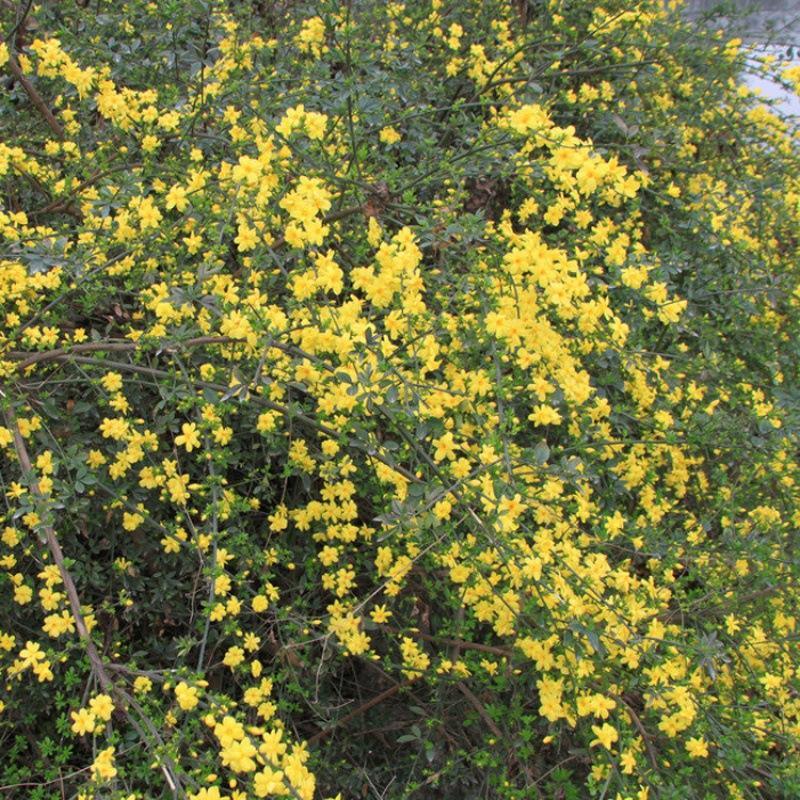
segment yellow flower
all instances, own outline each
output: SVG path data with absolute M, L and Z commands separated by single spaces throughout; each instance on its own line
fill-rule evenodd
M 44 621 L 43 630 L 52 637 L 57 637 L 65 633 L 74 631 L 75 627 L 73 618 L 69 611 L 64 610 L 59 614 L 55 613 L 47 616 Z
M 123 512 L 123 529 L 130 532 L 137 529 L 145 519 L 143 515 L 139 513 L 135 513 Z
M 85 708 L 81 708 L 76 712 L 71 712 L 71 717 L 73 721 L 71 729 L 80 736 L 86 733 L 91 733 L 95 730 L 96 724 L 96 717 L 92 712 Z
M 186 246 L 189 253 L 194 254 L 198 252 L 202 246 L 203 242 L 202 237 L 193 232 L 189 235 L 181 238 Z
M 398 142 L 402 138 L 399 132 L 395 128 L 388 126 L 381 129 L 379 136 L 380 141 L 390 145 Z
M 151 153 L 158 149 L 160 145 L 160 140 L 156 136 L 149 134 L 143 137 L 141 144 L 142 150 L 147 153 Z
M 528 419 L 538 426 L 557 424 L 561 422 L 561 416 L 558 410 L 548 405 L 542 404 L 535 407 L 532 413 L 528 415 Z
M 167 488 L 171 498 L 175 503 L 184 504 L 189 498 L 189 493 L 187 489 L 189 481 L 189 475 L 177 475 L 170 478 L 167 482 Z
M 44 660 L 45 656 L 39 645 L 36 643 L 28 641 L 18 655 L 22 659 L 25 666 L 29 666 L 36 663 L 36 662 Z
M 219 788 L 215 787 L 208 788 L 202 788 L 197 792 L 189 795 L 189 800 L 227 800 L 228 796 L 221 794 Z
M 239 741 L 244 737 L 245 733 L 242 725 L 230 716 L 225 716 L 222 721 L 214 725 L 214 733 L 222 746 L 225 747 L 229 746 L 232 742 Z
M 183 423 L 182 428 L 182 433 L 175 438 L 175 444 L 184 446 L 187 452 L 192 452 L 196 448 L 200 447 L 200 440 L 196 423 Z
M 436 449 L 434 455 L 434 460 L 438 463 L 445 459 L 454 459 L 456 447 L 452 433 L 448 431 L 440 437 L 436 439 L 432 442 Z
M 319 58 L 325 50 L 324 43 L 326 34 L 324 22 L 318 15 L 303 21 L 300 32 L 296 35 L 294 40 L 299 49 L 304 52 L 310 53 Z
M 95 779 L 109 780 L 117 775 L 117 771 L 114 765 L 114 760 L 115 748 L 111 746 L 99 752 L 94 762 L 91 767 L 92 774 Z
M 658 728 L 665 733 L 671 738 L 675 737 L 679 731 L 686 727 L 681 725 L 679 714 L 672 714 L 674 715 L 664 717 L 658 724 Z
M 24 605 L 30 602 L 33 596 L 33 590 L 27 585 L 25 584 L 15 587 L 14 594 L 14 599 L 17 604 Z
M 223 765 L 230 767 L 233 771 L 241 773 L 253 771 L 257 766 L 253 757 L 258 753 L 249 738 L 244 738 L 242 741 L 234 742 L 221 751 L 221 758 Z
M 238 227 L 238 235 L 234 238 L 240 252 L 244 252 L 252 250 L 255 248 L 258 242 L 258 235 L 255 229 L 245 223 L 240 223 Z
M 272 796 L 279 796 L 286 793 L 286 786 L 284 780 L 283 772 L 279 770 L 274 770 L 270 767 L 266 767 L 254 776 L 254 791 L 256 796 L 260 798 Z
M 119 418 L 104 418 L 100 426 L 100 431 L 104 438 L 110 438 L 116 440 L 120 440 L 124 438 L 128 435 L 130 429 L 129 424 L 125 419 Z
M 244 661 L 244 651 L 242 647 L 234 646 L 227 650 L 223 660 L 224 664 L 232 669 L 236 667 Z
M 619 738 L 618 733 L 614 727 L 607 723 L 600 726 L 592 725 L 592 730 L 596 737 L 590 744 L 593 746 L 600 745 L 610 750 L 612 746 Z
M 419 677 L 430 666 L 430 658 L 419 646 L 414 640 L 408 637 L 403 637 L 400 647 L 403 659 L 404 668 L 402 671 L 405 677 L 413 680 Z
M 157 227 L 162 218 L 161 213 L 154 203 L 152 197 L 147 197 L 140 201 L 138 208 L 140 230 L 144 231 L 148 229 Z
M 106 391 L 110 393 L 119 391 L 122 388 L 123 382 L 122 376 L 118 373 L 113 371 L 107 373 L 100 379 L 100 383 Z
M 170 189 L 165 198 L 165 207 L 169 210 L 175 208 L 178 212 L 182 212 L 187 208 L 188 204 L 185 188 L 179 185 L 175 185 Z
M 692 758 L 704 758 L 709 756 L 708 743 L 701 737 L 687 739 L 685 744 L 686 750 Z
M 443 521 L 450 518 L 452 509 L 452 505 L 450 501 L 445 498 L 434 505 L 433 512 L 437 519 Z
M 391 616 L 391 612 L 383 605 L 379 605 L 374 607 L 370 614 L 371 619 L 377 624 L 381 624 L 387 622 Z
M 91 711 L 100 719 L 104 721 L 110 720 L 114 709 L 114 705 L 112 700 L 109 695 L 101 694 L 91 700 L 89 704 Z
M 107 460 L 103 453 L 97 450 L 90 450 L 86 459 L 87 465 L 93 469 L 97 468 L 106 462 Z
M 275 429 L 279 416 L 278 412 L 272 411 L 266 412 L 259 415 L 256 428 L 259 433 L 268 433 Z
M 180 682 L 175 688 L 175 692 L 176 698 L 181 709 L 186 710 L 191 710 L 199 703 L 198 690 L 196 687 L 191 687 L 184 682 Z
M 636 766 L 636 757 L 634 752 L 630 749 L 621 754 L 620 763 L 623 773 L 628 775 L 633 774 Z

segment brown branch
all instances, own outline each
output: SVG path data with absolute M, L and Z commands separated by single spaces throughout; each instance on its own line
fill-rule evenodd
M 12 56 L 8 62 L 9 68 L 14 76 L 22 86 L 31 101 L 43 117 L 53 133 L 60 139 L 65 139 L 65 133 L 63 128 L 50 110 L 41 96 L 33 85 L 24 74 L 15 57 Z
M 78 635 L 83 640 L 93 673 L 104 692 L 111 694 L 120 701 L 127 718 L 143 740 L 147 739 L 143 729 L 127 709 L 127 704 L 133 702 L 132 698 L 113 683 L 91 637 L 81 609 L 80 599 L 73 578 L 66 565 L 63 553 L 54 528 L 45 520 L 42 525 L 45 535 L 45 540 L 54 562 L 58 568 L 68 599 Z M 13 437 L 14 447 L 23 474 L 29 476 L 29 486 L 31 493 L 40 504 L 45 502 L 34 474 L 32 463 L 23 438 L 18 426 L 13 408 L 10 404 L 4 411 L 5 422 Z M 162 769 L 172 790 L 184 795 L 175 767 L 169 759 L 165 759 Z M 143 719 L 155 737 L 160 738 L 157 731 L 150 720 L 143 714 Z
M 25 45 L 25 37 L 28 32 L 29 25 L 29 16 L 33 2 L 33 0 L 28 0 L 22 9 L 18 8 L 17 5 L 9 0 L 3 0 L 3 4 L 8 9 L 14 12 L 17 21 L 11 31 L 5 35 L 5 40 L 10 43 L 13 39 L 14 47 L 17 51 L 24 49 Z M 30 18 L 30 23 L 36 24 Z
M 734 604 L 739 605 L 764 597 L 768 597 L 779 591 L 777 586 L 769 586 L 744 595 L 740 595 L 720 601 L 703 608 L 701 604 L 711 595 L 710 593 L 695 601 L 685 608 L 677 608 L 657 613 L 645 618 L 644 622 L 655 619 L 668 624 L 673 622 L 676 618 L 694 614 L 700 617 L 719 616 Z
M 654 771 L 658 772 L 658 762 L 655 751 L 651 742 L 651 736 L 646 730 L 641 720 L 636 712 L 633 708 L 622 696 L 609 692 L 609 696 L 619 701 L 626 709 L 631 720 L 637 729 L 645 745 L 650 763 Z
M 48 547 L 61 576 L 71 608 L 73 618 L 80 638 L 84 641 L 92 669 L 103 690 L 113 691 L 113 684 L 104 667 L 103 663 L 91 638 L 81 610 L 81 605 L 75 584 L 69 571 L 66 567 L 62 550 L 54 529 L 46 520 L 43 527 Z M 30 476 L 30 490 L 35 499 L 40 503 L 44 502 L 39 486 L 33 475 L 33 467 L 23 438 L 19 429 L 13 409 L 10 405 L 4 412 L 6 424 L 13 437 L 15 451 L 23 473 Z
M 54 351 L 47 351 L 54 354 L 49 360 L 65 363 L 71 362 L 107 368 L 113 365 L 115 369 L 147 375 L 154 377 L 175 379 L 175 375 L 167 371 L 125 362 L 109 362 L 89 357 Z M 251 398 L 253 402 L 292 418 L 336 440 L 342 432 L 315 420 L 307 415 L 291 409 L 287 406 L 273 402 L 257 394 L 253 394 Z M 413 483 L 423 483 L 421 479 L 412 472 L 377 452 L 370 451 L 369 455 L 394 470 Z M 234 387 L 203 381 L 188 381 L 196 389 L 206 389 L 228 395 Z M 249 391 L 247 385 L 241 384 L 242 390 Z M 97 348 L 108 350 L 108 344 L 103 348 Z
M 431 642 L 456 647 L 467 650 L 473 650 L 501 656 L 509 658 L 513 657 L 514 653 L 513 649 L 496 646 L 492 646 L 459 639 L 455 639 L 424 633 L 417 631 L 411 631 L 409 635 Z M 382 626 L 383 630 L 393 633 L 406 633 L 399 629 L 388 626 Z
M 62 360 L 72 354 L 76 354 L 92 352 L 131 352 L 143 348 L 140 343 L 128 341 L 115 341 L 107 340 L 103 342 L 82 343 L 52 350 L 35 352 L 17 351 L 9 351 L 7 357 L 21 362 L 16 366 L 16 370 L 23 370 L 34 364 L 56 360 Z M 229 344 L 242 341 L 232 337 L 216 336 L 203 336 L 180 342 L 176 342 L 161 346 L 158 351 L 170 352 L 186 347 L 201 346 L 209 344 Z
M 364 713 L 373 707 L 385 701 L 398 692 L 402 688 L 411 683 L 411 680 L 396 684 L 385 690 L 343 717 L 336 721 L 330 726 L 309 738 L 305 742 L 310 746 L 325 738 L 337 728 L 345 724 L 354 718 Z
M 75 198 L 85 189 L 90 187 L 103 178 L 120 171 L 132 171 L 141 167 L 142 163 L 137 163 L 119 165 L 102 171 L 98 171 L 72 189 L 67 197 L 53 201 L 39 209 L 29 212 L 29 217 L 35 217 L 50 213 L 64 212 L 83 220 L 83 213 L 70 201 Z
M 51 194 L 49 190 L 37 177 L 26 170 L 16 162 L 13 167 L 18 173 L 29 181 L 40 193 L 49 198 Z M 83 221 L 83 216 L 79 209 L 72 204 L 67 203 L 61 210 L 79 220 Z
M 473 707 L 486 725 L 498 741 L 505 739 L 503 734 L 479 699 L 469 688 L 464 682 L 460 681 L 455 685 Z M 515 750 L 512 747 L 509 752 L 512 760 L 520 771 L 526 776 L 529 786 L 534 788 L 538 796 L 542 796 L 539 791 L 527 765 L 517 757 Z
M 476 711 L 492 733 L 498 740 L 503 738 L 503 734 L 477 697 L 463 682 L 459 681 L 456 686 L 459 690 L 466 698 Z
M 339 221 L 359 212 L 364 212 L 364 205 L 356 205 L 354 206 L 350 206 L 330 213 L 324 216 L 323 219 L 324 223 L 328 224 L 334 222 Z

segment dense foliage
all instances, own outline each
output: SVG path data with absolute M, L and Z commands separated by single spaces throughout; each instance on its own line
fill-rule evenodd
M 797 798 L 800 794 L 800 660 L 798 656 L 800 168 L 797 125 L 740 84 L 743 69 L 767 70 L 800 88 L 800 70 L 758 62 L 736 41 L 682 20 L 656 0 L 589 2 L 478 0 L 250 2 L 70 2 L 3 5 L 0 173 L 0 381 L 3 514 L 0 549 L 0 795 L 31 798 L 568 798 Z

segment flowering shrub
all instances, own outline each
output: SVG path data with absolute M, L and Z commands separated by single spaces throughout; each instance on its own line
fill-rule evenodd
M 798 652 L 800 169 L 797 126 L 738 82 L 749 58 L 740 43 L 689 25 L 656 1 L 588 3 L 415 0 L 400 2 L 100 2 L 6 9 L 2 108 L 0 254 L 3 530 L 0 536 L 0 789 L 11 797 L 248 799 L 253 798 L 790 798 L 800 796 L 800 663 Z M 764 66 L 790 85 L 797 75 L 777 64 Z

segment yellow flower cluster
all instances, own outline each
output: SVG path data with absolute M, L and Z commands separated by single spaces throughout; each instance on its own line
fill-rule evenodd
M 368 709 L 372 678 L 389 681 L 387 716 L 401 676 L 433 707 L 453 685 L 470 708 L 461 733 L 430 737 L 428 782 L 449 774 L 449 749 L 486 733 L 469 730 L 469 713 L 509 733 L 507 758 L 474 762 L 509 765 L 487 791 L 516 798 L 532 751 L 549 770 L 570 747 L 587 793 L 644 799 L 664 774 L 714 782 L 708 792 L 737 797 L 731 777 L 772 769 L 781 781 L 798 755 L 797 581 L 792 537 L 800 521 L 795 342 L 800 308 L 798 171 L 768 165 L 796 165 L 797 135 L 779 113 L 725 82 L 707 84 L 666 47 L 669 13 L 654 2 L 576 10 L 554 1 L 520 11 L 514 5 L 466 3 L 374 3 L 365 17 L 331 3 L 302 21 L 288 6 L 285 42 L 267 41 L 231 15 L 210 12 L 207 52 L 196 71 L 162 91 L 127 79 L 129 64 L 80 63 L 54 35 L 35 39 L 15 57 L 53 107 L 59 135 L 0 145 L 0 178 L 16 187 L 0 212 L 1 400 L 13 413 L 0 428 L 6 509 L 0 545 L 10 619 L 0 637 L 1 708 L 23 717 L 26 686 L 44 692 L 87 671 L 73 644 L 85 625 L 118 690 L 70 701 L 67 724 L 76 737 L 94 737 L 95 756 L 74 773 L 109 782 L 130 762 L 181 783 L 192 800 L 316 796 L 309 749 L 288 732 L 309 730 L 322 759 L 358 738 L 327 733 Z M 384 87 L 358 84 L 353 33 Z M 529 46 L 536 27 L 580 44 L 569 50 Z M 740 43 L 713 40 L 717 70 L 741 58 Z M 143 741 L 117 751 L 123 717 Z M 425 104 L 443 88 L 458 90 L 450 109 Z M 727 105 L 697 107 L 711 86 Z M 408 62 L 425 77 L 425 89 L 409 77 Z M 155 2 L 136 11 L 159 19 Z M 800 85 L 796 67 L 781 76 Z M 511 705 L 529 696 L 524 715 Z

